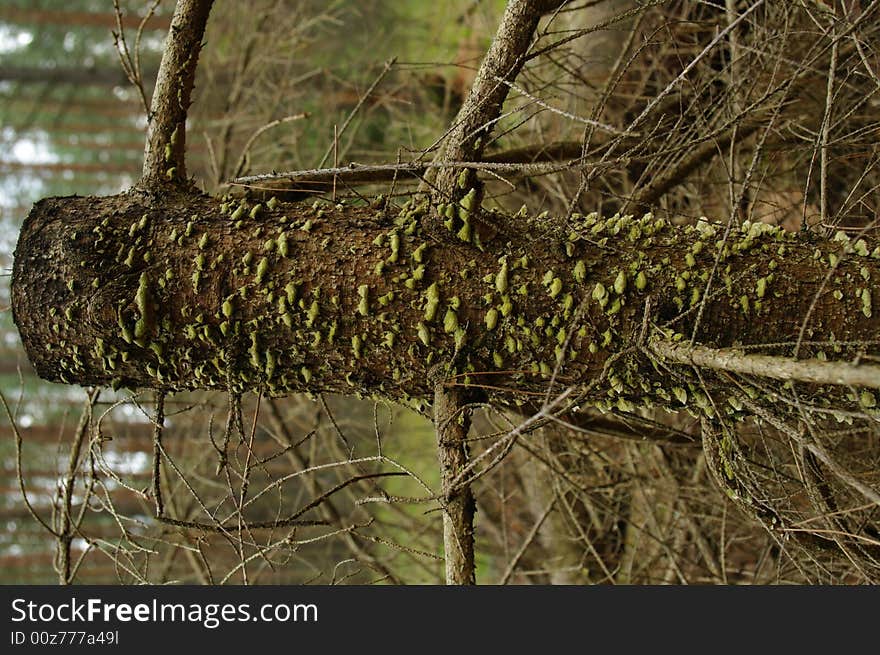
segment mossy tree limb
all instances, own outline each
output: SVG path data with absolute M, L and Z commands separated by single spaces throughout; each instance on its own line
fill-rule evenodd
M 880 272 L 880 250 L 863 240 L 819 240 L 755 223 L 736 228 L 725 240 L 723 226 L 675 227 L 655 217 L 573 217 L 567 228 L 537 240 L 534 218 L 506 215 L 506 230 L 482 249 L 468 243 L 437 245 L 422 229 L 430 206 L 406 207 L 396 218 L 370 206 L 271 203 L 273 207 L 223 201 L 185 191 L 156 195 L 135 191 L 108 198 L 50 198 L 37 203 L 25 221 L 15 255 L 12 285 L 13 316 L 32 364 L 43 378 L 61 382 L 174 390 L 207 388 L 284 394 L 298 391 L 355 393 L 430 404 L 435 391 L 428 376 L 431 366 L 456 361 L 449 374 L 452 383 L 482 389 L 487 399 L 504 404 L 530 404 L 547 393 L 547 384 L 573 388 L 577 403 L 627 411 L 644 404 L 739 414 L 737 395 L 766 396 L 766 391 L 746 381 L 734 390 L 728 378 L 707 368 L 702 381 L 694 378 L 690 359 L 676 362 L 651 350 L 649 337 L 766 355 L 845 362 L 877 354 L 880 317 L 873 309 Z M 805 406 L 876 411 L 873 392 L 814 382 L 802 392 Z M 717 262 L 714 284 L 706 291 L 706 281 Z

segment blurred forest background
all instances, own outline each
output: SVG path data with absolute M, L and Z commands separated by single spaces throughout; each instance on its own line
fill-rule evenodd
M 0 583 L 163 583 L 438 583 L 444 578 L 433 428 L 421 409 L 345 397 L 243 398 L 242 416 L 232 416 L 224 394 L 178 394 L 165 401 L 163 488 L 166 514 L 182 522 L 177 526 L 153 520 L 154 395 L 46 384 L 36 378 L 20 348 L 10 311 L 0 312 L 0 387 L 14 420 L 1 426 Z M 635 211 L 649 205 L 680 223 L 711 215 L 826 230 L 873 225 L 878 198 L 876 13 L 857 2 L 769 2 L 706 54 L 703 49 L 751 3 L 605 0 L 572 3 L 541 30 L 532 51 L 549 48 L 519 76 L 489 155 L 536 167 L 490 183 L 492 202 L 514 212 L 526 200 L 531 211 Z M 228 181 L 243 174 L 361 163 L 411 161 L 433 146 L 455 117 L 504 9 L 503 0 L 330 0 L 216 2 L 207 30 L 188 128 L 188 170 L 200 187 L 215 194 L 241 191 Z M 656 429 L 651 411 L 622 416 L 585 431 L 550 422 L 510 436 L 522 418 L 485 409 L 473 430 L 472 456 L 477 457 L 477 581 L 483 583 L 857 583 L 876 579 L 877 568 L 845 548 L 812 550 L 785 534 L 770 532 L 737 509 L 710 479 L 699 445 L 699 424 L 689 414 L 663 418 L 672 431 Z M 119 17 L 111 0 L 3 0 L 0 11 L 0 257 L 8 273 L 19 227 L 33 202 L 44 196 L 116 194 L 139 179 L 146 117 L 141 91 L 127 79 L 114 36 L 122 26 L 130 62 L 138 65 L 148 98 L 174 2 L 119 1 Z M 821 507 L 810 497 L 801 462 L 771 424 L 757 422 L 744 429 L 756 474 L 797 531 L 846 531 L 845 521 L 875 525 L 878 506 Z M 877 477 L 880 448 L 875 427 L 851 420 L 831 436 L 854 470 Z M 248 437 L 227 461 L 217 457 L 228 421 L 240 421 Z M 596 123 L 622 128 L 639 120 L 640 138 L 622 145 Z M 579 157 L 598 163 L 591 170 L 545 164 Z M 389 192 L 388 181 L 367 190 L 340 185 L 333 194 Z M 281 520 L 300 511 L 314 526 L 284 526 Z M 389 189 L 403 199 L 415 186 L 397 179 Z M 239 531 L 210 528 L 228 517 L 239 517 Z M 2 303 L 8 308 L 8 274 L 3 276 Z

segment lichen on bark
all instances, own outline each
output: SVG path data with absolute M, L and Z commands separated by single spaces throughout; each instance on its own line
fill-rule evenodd
M 383 202 L 352 204 L 272 202 L 262 206 L 244 199 L 217 199 L 183 190 L 156 195 L 137 190 L 110 198 L 56 198 L 39 201 L 25 222 L 15 256 L 12 289 L 14 317 L 30 359 L 41 377 L 60 382 L 179 390 L 203 388 L 262 391 L 271 395 L 328 391 L 386 396 L 398 401 L 430 404 L 433 393 L 427 369 L 442 363 L 452 383 L 467 386 L 501 404 L 525 404 L 546 393 L 548 383 L 575 388 L 574 402 L 627 412 L 641 406 L 685 407 L 713 415 L 720 410 L 688 366 L 660 362 L 645 345 L 652 338 L 791 356 L 798 342 L 800 358 L 843 359 L 873 351 L 878 320 L 868 304 L 880 272 L 880 249 L 863 239 L 816 239 L 755 222 L 731 230 L 705 221 L 681 228 L 655 216 L 578 216 L 547 231 L 525 212 L 492 218 L 506 227 L 489 242 L 440 240 L 428 218 L 438 208 L 413 202 L 386 216 Z M 839 401 L 869 411 L 876 411 L 832 388 L 815 385 L 810 389 L 817 406 Z M 722 414 L 738 415 L 741 405 L 734 392 L 721 398 Z M 738 392 L 751 396 L 765 393 L 745 385 Z

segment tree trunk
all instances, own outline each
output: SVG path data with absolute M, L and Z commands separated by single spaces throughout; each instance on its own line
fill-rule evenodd
M 492 402 L 524 404 L 545 396 L 551 377 L 559 389 L 573 387 L 575 401 L 624 410 L 640 405 L 695 406 L 712 415 L 741 411 L 728 377 L 717 384 L 727 391 L 718 404 L 699 389 L 712 389 L 711 371 L 698 380 L 678 351 L 668 365 L 651 340 L 694 342 L 714 348 L 764 346 L 761 353 L 786 357 L 851 360 L 858 354 L 877 353 L 878 318 L 872 294 L 880 275 L 880 251 L 862 241 L 820 240 L 759 224 L 734 229 L 723 244 L 723 227 L 677 228 L 660 219 L 575 217 L 568 229 L 558 229 L 547 219 L 503 216 L 504 231 L 480 248 L 468 243 L 440 246 L 421 224 L 429 207 L 408 207 L 395 217 L 368 206 L 270 203 L 254 206 L 171 189 L 162 195 L 135 190 L 119 196 L 51 198 L 37 203 L 24 223 L 15 255 L 12 285 L 13 317 L 37 374 L 51 381 L 175 390 L 207 388 L 241 391 L 260 389 L 275 396 L 297 391 L 377 394 L 400 401 L 430 402 L 434 392 L 428 370 L 437 363 L 449 363 L 454 382 L 482 390 Z M 812 383 L 801 396 L 807 406 L 847 401 L 830 386 Z M 721 258 L 704 305 L 703 292 L 718 254 Z M 871 391 L 848 403 L 873 408 Z M 738 389 L 753 398 L 767 393 L 745 385 Z
M 446 584 L 451 585 L 471 585 L 476 584 L 474 538 L 474 519 L 476 507 L 472 490 L 467 478 L 468 450 L 467 437 L 471 422 L 471 410 L 467 403 L 466 392 L 454 385 L 447 387 L 447 383 L 441 380 L 436 385 L 433 407 L 433 417 L 438 444 L 438 454 L 441 476 L 445 570 Z

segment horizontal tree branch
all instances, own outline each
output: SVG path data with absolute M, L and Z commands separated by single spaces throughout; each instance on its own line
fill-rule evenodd
M 586 168 L 612 168 L 617 162 L 605 162 L 595 165 L 588 163 L 556 161 L 556 156 L 547 158 L 537 157 L 530 162 L 516 160 L 506 161 L 500 157 L 490 158 L 480 162 L 468 161 L 410 162 L 395 164 L 361 164 L 353 162 L 342 167 L 266 173 L 234 178 L 230 184 L 245 186 L 255 186 L 260 183 L 284 180 L 292 183 L 282 189 L 286 191 L 308 190 L 332 188 L 333 181 L 353 185 L 386 182 L 408 175 L 414 178 L 421 178 L 430 169 L 452 167 L 477 171 L 541 174 L 565 170 L 571 167 Z
M 641 405 L 700 406 L 700 381 L 691 371 L 696 357 L 707 372 L 745 360 L 745 372 L 772 370 L 761 359 L 720 358 L 715 350 L 797 342 L 804 329 L 803 357 L 818 358 L 822 349 L 841 366 L 838 377 L 808 371 L 816 383 L 853 384 L 876 388 L 876 376 L 848 363 L 860 353 L 876 357 L 880 315 L 874 311 L 876 280 L 880 280 L 880 250 L 862 240 L 826 240 L 789 233 L 768 225 L 746 223 L 723 240 L 721 226 L 676 227 L 649 214 L 641 218 L 577 216 L 557 231 L 538 230 L 538 219 L 521 215 L 503 216 L 506 228 L 492 242 L 437 244 L 422 226 L 432 207 L 408 205 L 396 216 L 386 216 L 381 200 L 372 205 L 222 202 L 189 192 L 167 193 L 158 198 L 136 191 L 109 198 L 58 198 L 39 201 L 23 224 L 13 266 L 12 309 L 25 349 L 38 374 L 55 381 L 174 390 L 208 388 L 283 394 L 300 391 L 375 394 L 424 407 L 434 396 L 428 369 L 441 362 L 448 366 L 450 381 L 507 406 L 540 402 L 550 385 L 572 389 L 572 403 L 629 412 Z M 660 329 L 673 344 L 687 334 L 709 351 L 676 348 L 653 352 L 643 338 Z M 848 389 L 816 389 L 817 395 L 847 405 Z M 798 379 L 804 364 L 790 364 L 775 379 Z M 707 290 L 704 281 L 718 261 L 717 285 Z M 768 345 L 763 353 L 786 358 L 788 351 Z M 705 305 L 699 326 L 695 318 L 701 302 Z
M 749 354 L 735 348 L 716 349 L 684 343 L 674 343 L 664 339 L 650 340 L 651 351 L 668 361 L 711 369 L 770 378 L 774 379 L 880 389 L 880 366 L 856 362 L 826 361 L 811 359 L 798 360 L 789 357 Z

